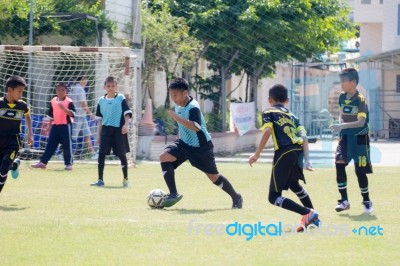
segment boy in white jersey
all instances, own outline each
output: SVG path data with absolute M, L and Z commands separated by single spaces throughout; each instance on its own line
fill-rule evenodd
M 233 204 L 231 208 L 242 208 L 243 200 L 242 196 L 236 192 L 230 182 L 224 176 L 220 175 L 216 167 L 211 137 L 206 128 L 206 124 L 202 113 L 196 100 L 189 96 L 189 84 L 184 78 L 175 78 L 170 83 L 168 87 L 170 97 L 175 103 L 175 111 L 169 110 L 169 116 L 178 123 L 178 128 L 179 138 L 173 143 L 166 147 L 160 156 L 160 162 L 165 181 L 170 192 L 163 204 L 164 207 L 171 207 L 182 199 L 182 195 L 177 192 L 175 181 L 175 169 L 187 160 L 195 167 L 205 173 L 212 182 L 231 196 Z

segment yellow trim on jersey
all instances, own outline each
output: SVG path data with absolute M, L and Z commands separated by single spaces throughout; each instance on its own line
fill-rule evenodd
M 366 118 L 367 117 L 366 113 L 362 112 L 361 112 L 357 114 L 357 118 L 361 117 Z
M 266 123 L 260 128 L 263 132 L 266 128 L 271 128 L 272 130 L 273 126 L 273 123 L 269 122 L 267 123 Z

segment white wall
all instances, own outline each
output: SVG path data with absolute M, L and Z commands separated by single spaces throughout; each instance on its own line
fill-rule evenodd
M 392 0 L 388 1 L 385 1 L 383 12 L 384 16 L 382 34 L 382 52 L 398 49 L 400 46 L 400 35 L 398 35 L 398 15 L 399 17 L 398 11 L 400 3 L 400 0 Z

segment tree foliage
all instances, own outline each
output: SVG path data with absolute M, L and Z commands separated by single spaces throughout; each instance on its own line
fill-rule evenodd
M 43 35 L 59 34 L 60 35 L 71 36 L 73 40 L 73 45 L 86 45 L 95 41 L 97 37 L 103 30 L 107 30 L 110 35 L 112 35 L 115 27 L 113 23 L 107 19 L 99 0 L 91 0 L 87 1 L 79 0 L 35 0 L 33 9 L 34 15 L 34 43 L 38 45 L 38 36 Z M 28 40 L 29 30 L 29 25 L 30 1 L 22 1 L 0 0 L 0 39 L 7 36 L 14 37 L 24 37 Z M 96 21 L 82 18 L 73 20 L 64 19 L 50 15 L 60 12 L 70 14 L 83 14 L 90 15 L 97 18 L 97 25 Z
M 191 0 L 176 0 L 170 2 L 172 14 L 178 17 L 183 17 L 187 20 L 193 35 L 209 47 L 204 56 L 210 63 L 210 68 L 214 70 L 220 70 L 222 66 L 227 66 L 229 61 L 233 59 L 233 64 L 225 71 L 234 74 L 244 71 L 256 83 L 259 78 L 273 73 L 275 63 L 281 61 L 296 60 L 304 62 L 309 59 L 328 51 L 337 51 L 342 41 L 353 37 L 355 33 L 355 28 L 348 18 L 349 10 L 342 1 L 334 0 L 217 0 L 210 1 Z M 253 84 L 250 89 L 255 90 L 258 84 Z M 234 59 L 233 55 L 238 52 L 238 56 Z
M 194 65 L 202 49 L 201 42 L 189 34 L 190 30 L 184 18 L 175 17 L 171 15 L 168 5 L 160 1 L 152 1 L 148 7 L 144 6 L 142 14 L 142 32 L 145 60 L 145 64 L 142 70 L 143 82 L 148 82 L 151 74 L 158 69 L 167 73 L 167 82 L 175 76 L 181 76 L 183 71 L 189 72 Z M 166 105 L 167 107 L 170 101 L 167 98 Z

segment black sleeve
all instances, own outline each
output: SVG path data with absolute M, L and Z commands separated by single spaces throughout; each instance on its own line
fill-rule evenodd
M 54 118 L 53 111 L 52 102 L 50 102 L 48 111 L 47 115 L 52 118 Z
M 103 117 L 100 110 L 100 106 L 98 103 L 96 110 L 96 116 L 99 117 Z
M 68 108 L 69 110 L 73 112 L 74 115 L 72 116 L 76 116 L 75 115 L 76 110 L 74 105 L 73 102 L 70 102 Z
M 132 117 L 132 112 L 129 108 L 126 100 L 125 98 L 122 102 L 122 106 L 123 114 L 124 118 L 127 113 L 131 119 Z
M 189 114 L 189 120 L 195 123 L 196 125 L 196 123 L 201 126 L 201 113 L 200 109 L 195 107 L 195 108 L 190 109 Z

